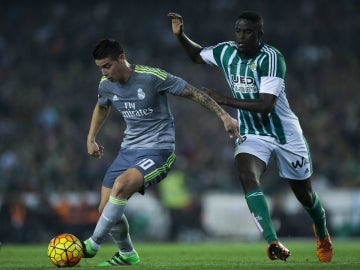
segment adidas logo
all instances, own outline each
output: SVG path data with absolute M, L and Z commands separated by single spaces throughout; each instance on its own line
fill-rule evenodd
M 114 95 L 112 100 L 114 101 L 118 101 L 120 99 L 116 96 L 118 95 Z

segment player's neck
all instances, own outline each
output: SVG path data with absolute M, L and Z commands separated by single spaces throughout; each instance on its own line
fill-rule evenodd
M 125 66 L 122 68 L 124 68 L 123 72 L 123 76 L 120 78 L 118 82 L 121 83 L 126 83 L 129 79 L 130 78 L 134 68 L 133 69 L 133 65 L 126 61 L 125 62 Z
M 245 52 L 239 52 L 240 58 L 243 59 L 250 59 L 257 55 L 258 54 L 260 50 L 263 45 L 262 43 L 259 43 L 258 46 L 254 47 L 251 51 Z

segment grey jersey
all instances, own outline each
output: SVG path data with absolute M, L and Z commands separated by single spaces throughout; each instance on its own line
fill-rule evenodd
M 140 65 L 134 65 L 132 74 L 127 82 L 123 83 L 115 83 L 111 82 L 104 77 L 101 80 L 99 86 L 98 101 L 99 105 L 106 107 L 114 106 L 122 115 L 126 123 L 126 128 L 121 146 L 123 148 L 141 149 L 141 148 L 164 149 L 175 149 L 175 129 L 172 115 L 168 103 L 166 94 L 180 95 L 185 87 L 186 81 L 159 69 Z

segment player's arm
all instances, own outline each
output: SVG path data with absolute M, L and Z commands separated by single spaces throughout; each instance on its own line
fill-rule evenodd
M 188 37 L 185 35 L 184 30 L 184 26 L 183 19 L 181 15 L 173 12 L 169 12 L 171 13 L 168 13 L 168 17 L 170 17 L 172 22 L 172 30 L 177 39 L 187 54 L 193 62 L 200 64 L 205 64 L 205 63 L 200 55 L 200 53 L 203 47 L 193 41 Z
M 225 129 L 228 133 L 231 138 L 241 138 L 239 133 L 238 124 L 237 120 L 233 118 L 214 100 L 208 95 L 204 92 L 191 85 L 187 83 L 184 89 L 181 94 L 181 96 L 190 99 L 208 109 L 216 113 L 223 122 Z
M 276 95 L 264 93 L 260 93 L 258 99 L 237 99 L 232 97 L 228 97 L 220 94 L 216 91 L 212 89 L 206 88 L 204 86 L 203 91 L 204 91 L 215 100 L 218 104 L 228 106 L 239 109 L 244 110 L 255 112 L 264 113 L 270 113 L 275 105 L 277 99 Z
M 103 154 L 103 146 L 97 144 L 96 141 L 96 137 L 102 126 L 106 120 L 110 112 L 110 107 L 108 108 L 102 106 L 97 103 L 94 108 L 90 124 L 90 126 L 87 138 L 87 146 L 88 154 L 96 158 L 101 158 Z

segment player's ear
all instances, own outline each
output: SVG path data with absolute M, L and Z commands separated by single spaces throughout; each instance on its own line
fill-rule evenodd
M 122 60 L 122 61 L 126 59 L 125 54 L 123 53 L 119 55 L 118 60 Z

